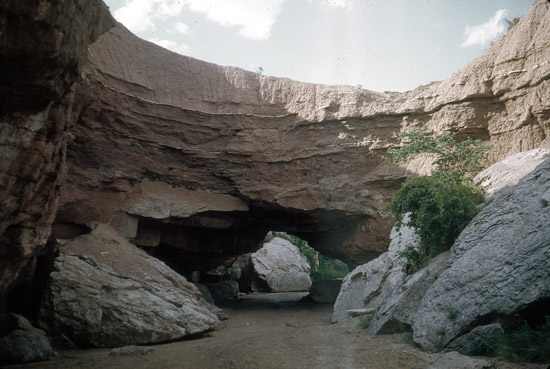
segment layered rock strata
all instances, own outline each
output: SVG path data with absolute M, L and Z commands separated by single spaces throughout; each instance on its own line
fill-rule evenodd
M 68 156 L 69 176 L 63 191 L 58 222 L 68 227 L 85 224 L 92 220 L 110 223 L 138 245 L 154 247 L 160 245 L 178 248 L 186 258 L 223 258 L 254 250 L 268 230 L 279 230 L 296 234 L 324 253 L 356 265 L 368 261 L 386 250 L 391 222 L 379 210 L 389 201 L 403 179 L 418 170 L 413 166 L 405 168 L 389 163 L 384 152 L 393 144 L 392 136 L 396 131 L 424 127 L 433 132 L 453 131 L 489 141 L 492 145 L 491 160 L 495 161 L 515 152 L 549 145 L 550 106 L 546 97 L 550 95 L 550 30 L 549 3 L 539 0 L 525 16 L 481 56 L 443 82 L 437 82 L 406 93 L 378 93 L 347 86 L 314 85 L 260 75 L 234 68 L 217 66 L 173 53 L 137 38 L 119 24 L 89 48 L 89 58 L 77 96 L 78 108 L 82 113 L 74 130 Z
M 436 132 L 450 130 L 490 141 L 492 162 L 518 151 L 549 146 L 550 3 L 538 0 L 529 13 L 483 54 L 448 79 L 405 93 L 378 93 L 347 86 L 322 86 L 259 75 L 234 68 L 222 67 L 175 54 L 135 37 L 119 24 L 87 47 L 114 23 L 101 1 L 3 1 L 0 10 L 1 96 L 0 239 L 0 309 L 5 309 L 5 298 L 23 274 L 33 276 L 35 254 L 47 240 L 57 205 L 58 188 L 63 184 L 57 236 L 72 237 L 87 230 L 84 225 L 92 220 L 109 223 L 139 246 L 163 245 L 179 249 L 187 258 L 218 259 L 254 250 L 268 230 L 285 230 L 307 239 L 314 248 L 357 265 L 385 252 L 391 222 L 380 212 L 404 178 L 416 170 L 388 163 L 385 154 L 394 132 L 422 126 Z M 67 156 L 68 180 L 63 182 L 65 145 L 71 141 Z M 86 56 L 82 81 L 73 89 Z

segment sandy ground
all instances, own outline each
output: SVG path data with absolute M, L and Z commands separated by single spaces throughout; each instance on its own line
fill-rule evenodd
M 145 354 L 136 354 L 128 356 L 110 355 L 110 349 L 99 349 L 76 351 L 60 351 L 54 359 L 48 362 L 9 366 L 4 368 L 25 368 L 74 369 L 78 368 L 101 369 L 172 369 L 181 368 L 198 369 L 221 368 L 228 369 L 337 368 L 345 369 L 368 368 L 393 368 L 416 369 L 427 368 L 443 355 L 425 353 L 416 348 L 407 334 L 372 336 L 359 327 L 359 318 L 337 324 L 331 324 L 332 306 L 298 301 L 304 294 L 288 293 L 278 294 L 246 295 L 230 305 L 223 307 L 230 319 L 223 322 L 224 327 L 201 338 L 151 346 L 152 350 Z M 547 365 L 513 364 L 491 359 L 495 369 L 546 369 Z

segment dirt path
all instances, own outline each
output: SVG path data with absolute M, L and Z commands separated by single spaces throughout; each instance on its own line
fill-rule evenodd
M 327 305 L 299 302 L 300 294 L 283 293 L 263 295 L 249 295 L 224 308 L 230 319 L 224 322 L 224 328 L 203 338 L 152 346 L 153 350 L 147 353 L 128 356 L 110 355 L 110 349 L 98 349 L 82 351 L 61 351 L 55 359 L 48 362 L 5 367 L 10 368 L 24 368 L 74 369 L 78 368 L 99 369 L 188 369 L 199 369 L 222 368 L 226 369 L 315 368 L 324 369 L 337 368 L 341 369 L 372 368 L 381 369 L 390 368 L 419 369 L 428 367 L 442 355 L 421 352 L 412 345 L 407 335 L 395 335 L 373 336 L 360 328 L 358 319 L 331 325 L 332 306 Z M 545 365 L 511 364 L 498 361 L 495 368 L 506 369 L 546 369 Z

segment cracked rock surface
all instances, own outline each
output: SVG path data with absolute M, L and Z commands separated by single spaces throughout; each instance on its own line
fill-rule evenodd
M 159 261 L 131 244 L 106 225 L 100 224 L 90 233 L 71 240 L 60 248 L 60 254 L 55 260 L 54 267 L 41 314 L 41 324 L 51 334 L 58 345 L 68 347 L 80 346 L 111 347 L 162 342 L 179 338 L 216 328 L 219 323 L 216 313 L 218 309 L 207 303 L 194 285 Z

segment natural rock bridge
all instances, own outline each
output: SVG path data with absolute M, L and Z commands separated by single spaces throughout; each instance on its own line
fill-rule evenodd
M 33 74 L 23 67 L 32 34 L 18 33 L 17 42 L 3 47 L 3 82 L 2 99 L 14 104 L 2 104 L 2 118 L 9 128 L 2 128 L 2 146 L 6 156 L 2 166 L 2 295 L 11 291 L 25 265 L 32 269 L 34 257 L 46 242 L 55 215 L 54 236 L 62 238 L 85 232 L 88 221 L 108 223 L 136 244 L 151 247 L 161 244 L 179 248 L 191 260 L 199 255 L 208 264 L 214 264 L 226 256 L 252 250 L 268 230 L 288 231 L 308 240 L 314 248 L 355 265 L 368 261 L 386 249 L 391 221 L 381 211 L 404 178 L 419 170 L 418 166 L 401 167 L 387 161 L 386 152 L 396 131 L 422 126 L 432 131 L 456 131 L 491 142 L 491 160 L 548 144 L 550 109 L 548 105 L 550 66 L 548 27 L 544 11 L 530 12 L 535 19 L 517 24 L 506 37 L 496 41 L 488 51 L 445 81 L 433 83 L 405 93 L 379 93 L 348 86 L 322 86 L 260 75 L 239 69 L 218 66 L 176 54 L 135 37 L 121 25 L 114 22 L 101 2 L 95 1 L 81 7 L 68 4 L 62 13 L 57 8 L 34 13 L 37 30 L 43 34 L 41 74 Z M 10 10 L 10 31 L 19 32 L 18 24 L 27 22 L 25 2 Z M 55 50 L 57 29 L 64 29 L 64 35 L 75 35 L 59 55 Z M 21 92 L 14 96 L 9 89 L 17 87 Z M 15 97 L 26 96 L 27 106 Z

